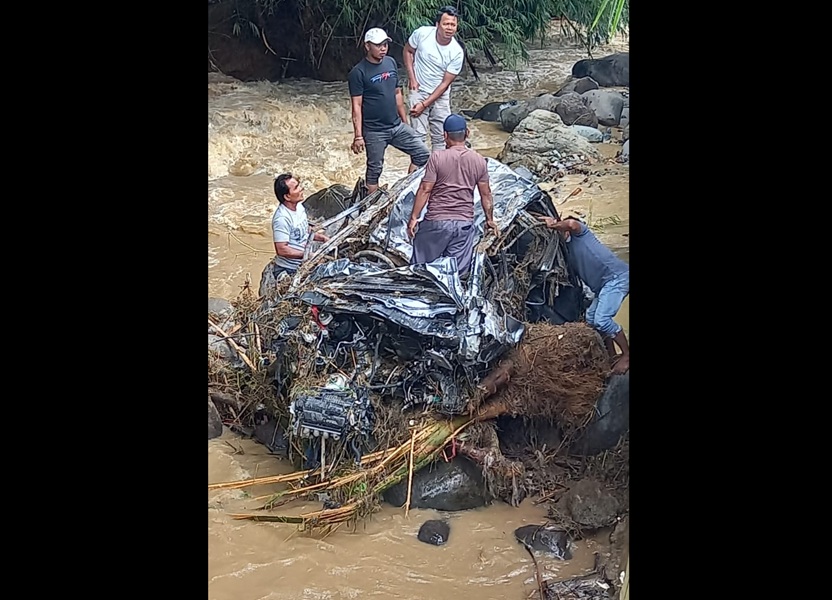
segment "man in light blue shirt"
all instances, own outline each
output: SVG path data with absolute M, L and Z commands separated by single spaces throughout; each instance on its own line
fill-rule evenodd
M 559 232 L 566 244 L 566 256 L 568 265 L 596 296 L 586 312 L 586 321 L 601 334 L 611 358 L 614 362 L 613 373 L 625 373 L 629 368 L 629 344 L 621 326 L 613 320 L 629 292 L 629 265 L 616 256 L 611 250 L 602 244 L 586 225 L 573 218 L 562 219 L 547 217 L 539 217 L 550 228 Z M 621 354 L 617 356 L 613 342 L 621 349 Z

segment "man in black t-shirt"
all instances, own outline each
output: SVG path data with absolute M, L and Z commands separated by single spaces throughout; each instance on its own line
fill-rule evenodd
M 395 60 L 387 56 L 390 39 L 384 30 L 372 27 L 365 35 L 366 57 L 352 69 L 348 77 L 354 132 L 354 138 L 351 148 L 354 153 L 359 153 L 366 148 L 367 162 L 365 182 L 370 193 L 376 191 L 383 167 L 385 150 L 389 144 L 411 156 L 410 173 L 427 163 L 429 151 L 425 143 L 408 124 Z

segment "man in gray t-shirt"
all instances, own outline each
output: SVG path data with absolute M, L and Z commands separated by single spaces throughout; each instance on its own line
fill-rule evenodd
M 274 190 L 279 203 L 272 219 L 273 240 L 276 253 L 274 276 L 282 272 L 294 273 L 301 264 L 309 237 L 310 230 L 305 209 L 302 204 L 304 200 L 304 189 L 299 180 L 290 173 L 283 173 L 276 178 L 274 184 Z M 322 233 L 315 233 L 314 241 L 328 241 L 329 237 Z
M 474 187 L 479 190 L 487 227 L 496 233 L 497 229 L 493 219 L 493 205 L 486 160 L 475 151 L 466 147 L 468 134 L 467 123 L 461 115 L 452 114 L 446 118 L 443 125 L 446 149 L 434 151 L 428 160 L 423 178 L 415 198 L 408 229 L 412 240 L 411 264 L 422 264 L 431 262 L 442 256 L 452 256 L 456 259 L 459 275 L 465 275 L 468 271 L 472 257 L 473 242 L 477 233 L 474 223 Z M 428 208 L 424 219 L 419 225 L 418 220 L 426 203 Z
M 611 358 L 615 361 L 613 372 L 622 373 L 629 369 L 629 344 L 621 326 L 613 320 L 629 292 L 629 265 L 616 256 L 610 249 L 603 245 L 586 225 L 573 218 L 560 219 L 548 217 L 539 217 L 550 228 L 559 232 L 566 243 L 566 257 L 568 265 L 596 296 L 586 313 L 586 321 L 601 334 Z M 616 354 L 613 342 L 621 348 L 621 355 Z

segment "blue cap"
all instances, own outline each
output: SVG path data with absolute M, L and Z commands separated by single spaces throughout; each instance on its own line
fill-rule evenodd
M 444 124 L 444 132 L 464 132 L 467 128 L 467 123 L 464 117 L 460 115 L 456 114 L 451 114 L 445 119 Z

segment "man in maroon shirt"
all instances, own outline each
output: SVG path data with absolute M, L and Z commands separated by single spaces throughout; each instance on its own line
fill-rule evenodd
M 435 151 L 431 154 L 425 168 L 425 173 L 416 195 L 408 227 L 413 249 L 411 264 L 429 263 L 443 256 L 456 258 L 458 272 L 462 276 L 467 274 L 472 258 L 473 243 L 476 233 L 474 222 L 474 187 L 479 190 L 482 205 L 486 218 L 486 226 L 497 234 L 497 228 L 493 219 L 493 201 L 490 187 L 486 160 L 474 150 L 467 148 L 465 143 L 469 133 L 464 117 L 453 113 L 444 120 L 444 137 L 447 149 Z M 418 220 L 426 203 L 428 208 L 424 220 L 419 224 Z

